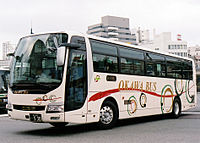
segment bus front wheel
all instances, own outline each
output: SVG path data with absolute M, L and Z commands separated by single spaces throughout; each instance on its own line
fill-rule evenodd
M 179 98 L 175 98 L 173 102 L 173 106 L 172 115 L 173 118 L 178 118 L 180 116 L 181 112 L 181 102 Z
M 100 116 L 98 124 L 98 127 L 101 129 L 109 129 L 113 127 L 114 127 L 114 126 L 116 123 L 118 119 L 118 111 L 116 106 L 113 102 L 109 101 L 105 101 L 102 106 L 100 112 Z

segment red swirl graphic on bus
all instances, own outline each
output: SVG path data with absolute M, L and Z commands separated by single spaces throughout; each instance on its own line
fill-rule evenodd
M 100 99 L 104 97 L 106 97 L 114 93 L 116 93 L 124 90 L 125 92 L 125 90 L 132 91 L 137 91 L 148 94 L 158 97 L 162 98 L 165 97 L 163 98 L 168 98 L 172 97 L 177 96 L 177 94 L 173 94 L 165 95 L 160 94 L 150 91 L 140 89 L 128 88 L 116 88 L 118 89 L 113 89 L 101 92 L 99 92 L 95 94 L 89 98 L 89 102 L 91 101 L 95 101 Z M 189 91 L 194 85 L 191 86 L 191 87 L 187 89 L 188 90 L 181 93 L 184 94 L 184 93 Z M 178 95 L 180 96 L 179 93 Z
M 159 97 L 164 96 L 159 94 L 158 94 L 154 92 L 143 90 L 139 89 L 127 88 L 124 88 L 120 89 L 115 89 L 109 90 L 102 92 L 97 93 L 93 95 L 93 96 L 89 98 L 89 103 L 91 101 L 95 101 L 107 96 L 109 96 L 111 94 L 119 92 L 125 90 L 133 91 L 137 91 L 149 94 L 155 96 Z M 172 97 L 177 95 L 163 95 L 166 97 Z

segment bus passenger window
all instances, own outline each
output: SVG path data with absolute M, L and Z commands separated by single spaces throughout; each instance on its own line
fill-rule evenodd
M 109 56 L 98 54 L 93 54 L 93 59 L 94 71 L 97 72 L 107 72 L 114 73 L 118 72 L 118 70 L 117 57 Z
M 154 63 L 148 62 L 146 66 L 146 74 L 149 75 L 154 76 L 155 74 L 155 70 Z
M 165 69 L 166 69 L 164 64 L 161 64 L 157 63 L 156 66 L 156 75 L 160 77 L 165 77 L 166 75 Z

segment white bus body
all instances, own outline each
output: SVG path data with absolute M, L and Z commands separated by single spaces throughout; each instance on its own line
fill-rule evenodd
M 6 68 L 1 67 L 0 70 L 0 112 L 5 112 L 6 110 L 7 98 L 8 86 L 7 88 L 9 75 L 9 70 L 10 69 Z
M 123 43 L 95 37 L 90 35 L 85 35 L 74 33 L 60 32 L 62 33 L 50 33 L 38 35 L 32 35 L 22 38 L 19 43 L 15 52 L 11 70 L 11 78 L 8 93 L 8 114 L 10 118 L 35 122 L 44 122 L 53 124 L 55 126 L 67 123 L 86 123 L 97 122 L 104 128 L 108 128 L 113 127 L 117 119 L 122 119 L 159 114 L 172 113 L 177 118 L 182 111 L 195 107 L 197 103 L 196 82 L 196 76 L 194 62 L 190 59 L 149 50 L 136 46 Z M 37 78 L 38 68 L 42 68 L 42 73 L 47 76 L 51 75 L 51 77 Z M 60 53 L 64 53 L 64 60 L 63 65 L 57 65 L 62 59 Z M 59 46 L 62 52 L 58 52 Z M 67 43 L 76 43 L 71 45 Z

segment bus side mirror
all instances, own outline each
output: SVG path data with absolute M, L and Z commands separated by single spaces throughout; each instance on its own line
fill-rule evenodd
M 62 46 L 58 48 L 57 51 L 57 58 L 56 56 L 57 60 L 56 58 L 57 66 L 61 66 L 64 65 L 65 58 L 66 48 L 65 46 Z
M 10 57 L 14 57 L 14 53 L 9 53 L 5 56 Z
M 58 49 L 57 47 L 57 65 L 60 66 L 64 65 L 65 58 L 66 48 L 67 47 L 73 49 L 77 49 L 81 47 L 81 45 L 76 43 L 62 43 L 59 47 Z

